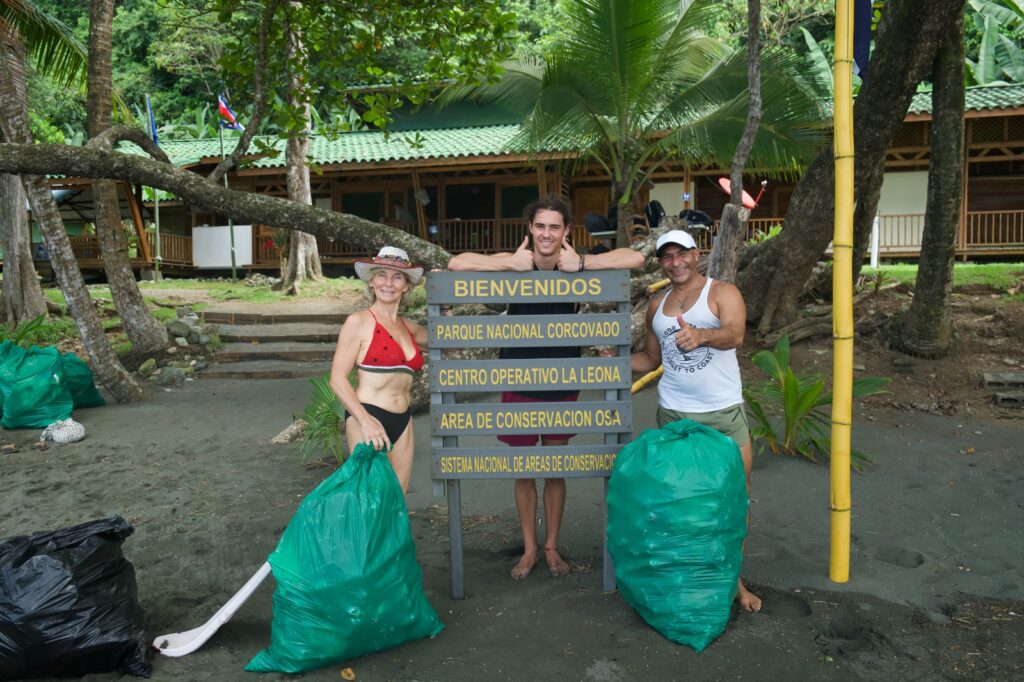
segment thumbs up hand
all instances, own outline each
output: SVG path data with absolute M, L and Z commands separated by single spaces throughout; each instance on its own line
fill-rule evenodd
M 699 338 L 699 330 L 692 327 L 684 320 L 682 314 L 675 316 L 681 329 L 675 336 L 676 345 L 682 350 L 686 352 L 691 351 L 701 345 Z
M 562 247 L 559 255 L 558 270 L 564 272 L 577 272 L 580 268 L 580 257 L 568 240 L 568 233 L 563 238 Z
M 509 262 L 511 270 L 522 272 L 532 271 L 534 266 L 534 253 L 528 248 L 529 240 L 529 235 L 525 235 L 523 241 L 517 250 L 512 255 Z

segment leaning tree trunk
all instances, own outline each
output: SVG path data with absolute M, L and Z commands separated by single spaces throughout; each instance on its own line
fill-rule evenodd
M 0 230 L 3 234 L 3 307 L 8 329 L 13 330 L 22 322 L 47 314 L 46 303 L 33 262 L 31 252 L 29 227 L 25 205 L 25 196 L 20 178 L 14 175 L 0 174 Z
M 760 59 L 760 0 L 748 0 L 748 110 L 744 131 L 733 157 L 731 168 L 731 191 L 730 202 L 724 207 L 718 231 L 710 258 L 708 277 L 733 282 L 736 278 L 738 264 L 750 211 L 742 206 L 743 172 L 757 135 L 762 115 Z
M 898 335 L 897 343 L 904 350 L 915 355 L 934 358 L 946 355 L 952 348 L 954 333 L 950 308 L 950 299 L 957 233 L 961 218 L 964 151 L 964 120 L 965 98 L 963 83 L 964 73 L 963 14 L 950 27 L 934 61 L 932 101 L 932 124 L 930 134 L 930 156 L 926 211 L 920 259 L 913 300 L 902 321 L 902 334 Z
M 167 330 L 150 312 L 137 285 L 128 257 L 128 244 L 122 225 L 116 183 L 106 180 L 96 180 L 93 184 L 95 216 L 99 246 L 112 299 L 120 317 L 124 331 L 136 352 L 146 354 L 154 353 L 166 348 L 168 341 Z M 111 128 L 112 70 L 112 21 L 114 5 L 113 0 L 93 0 L 91 4 L 88 59 L 88 134 L 92 138 Z
M 93 370 L 100 381 L 119 402 L 126 402 L 141 399 L 144 395 L 143 390 L 119 362 L 105 335 L 93 304 L 86 289 L 47 179 L 37 175 L 23 175 L 22 180 L 35 220 L 42 233 L 55 275 L 67 301 L 70 312 L 77 325 L 81 340 L 90 358 Z M 7 141 L 31 145 L 32 139 L 29 129 L 24 79 L 20 77 L 24 72 L 24 54 L 15 43 L 5 42 L 0 45 L 0 91 L 6 94 L 0 98 L 0 126 Z
M 288 295 L 296 295 L 304 282 L 308 280 L 315 281 L 322 280 L 323 276 L 315 236 L 300 232 L 293 232 L 290 237 L 289 253 L 286 266 L 282 271 L 281 283 L 277 286 Z M 289 199 L 304 205 L 312 205 L 309 169 L 306 163 L 309 141 L 307 130 L 303 130 L 301 136 L 288 138 L 286 149 L 287 186 Z M 291 104 L 293 108 L 303 108 L 304 128 L 308 128 L 311 117 L 309 102 L 300 102 L 299 95 L 302 86 L 301 75 L 296 68 L 291 77 Z M 293 55 L 302 53 L 302 43 L 299 34 L 292 33 L 289 43 L 289 50 Z
M 883 175 L 885 155 L 893 136 L 902 123 L 918 83 L 928 74 L 945 30 L 962 12 L 964 0 L 937 0 L 923 4 L 913 0 L 892 0 L 885 4 L 877 34 L 869 72 L 854 105 L 854 124 L 858 206 L 855 215 L 856 235 L 861 234 L 859 243 L 866 242 L 861 225 L 866 224 L 868 229 L 876 208 Z M 814 267 L 832 238 L 834 195 L 833 151 L 831 145 L 811 163 L 795 189 L 785 219 L 785 227 L 778 236 L 759 245 L 749 265 L 741 271 L 739 281 L 747 306 L 748 319 L 758 321 L 758 333 L 762 336 L 795 320 L 798 298 Z

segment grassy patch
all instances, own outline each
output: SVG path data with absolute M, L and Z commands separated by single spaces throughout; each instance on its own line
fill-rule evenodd
M 55 345 L 59 341 L 78 338 L 79 334 L 74 322 L 69 318 L 56 318 L 44 322 L 40 325 L 25 335 L 25 341 L 30 344 L 41 346 Z M 9 334 L 8 324 L 0 324 L 0 337 L 6 338 Z
M 1024 264 L 1018 263 L 959 263 L 954 266 L 953 279 L 953 288 L 957 288 L 978 285 L 988 286 L 996 290 L 1004 291 L 1021 282 L 1024 277 Z M 918 267 L 915 263 L 884 265 L 877 269 L 883 273 L 883 281 L 888 282 L 896 282 L 913 286 L 916 282 Z M 877 271 L 871 268 L 866 267 L 861 270 L 863 275 L 874 277 Z
M 160 282 L 148 282 L 140 283 L 140 289 L 145 293 L 163 290 L 186 289 L 204 291 L 216 301 L 265 302 L 292 301 L 299 299 L 329 296 L 364 290 L 365 285 L 358 278 L 328 278 L 321 282 L 307 282 L 302 286 L 298 297 L 285 295 L 280 292 L 271 290 L 270 286 L 248 286 L 243 281 L 233 282 L 222 280 L 200 280 L 194 279 L 164 280 Z

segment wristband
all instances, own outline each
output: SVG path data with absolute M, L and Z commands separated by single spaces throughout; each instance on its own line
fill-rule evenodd
M 579 267 L 579 271 L 583 271 L 585 266 L 585 257 L 584 255 L 580 255 Z

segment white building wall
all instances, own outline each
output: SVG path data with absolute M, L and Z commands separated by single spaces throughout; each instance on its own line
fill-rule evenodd
M 674 215 L 679 213 L 683 208 L 683 202 L 684 182 L 665 182 L 657 184 L 650 190 L 650 200 L 659 200 L 664 207 L 668 215 Z M 693 188 L 693 183 L 691 183 L 690 191 L 691 195 L 689 205 L 692 209 L 694 205 Z
M 923 231 L 927 189 L 927 171 L 913 171 L 909 172 L 885 172 L 876 214 L 880 217 L 879 247 L 883 253 L 916 250 L 920 247 Z

